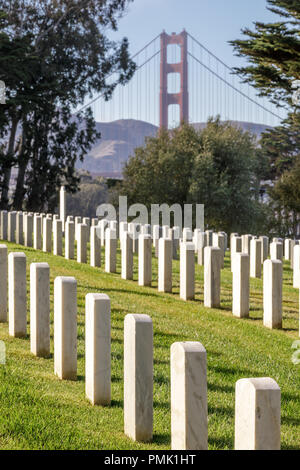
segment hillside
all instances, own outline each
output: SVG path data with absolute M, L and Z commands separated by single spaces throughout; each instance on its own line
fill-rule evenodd
M 145 137 L 155 135 L 157 131 L 157 127 L 149 123 L 135 120 L 120 120 L 107 123 L 97 123 L 97 131 L 101 133 L 101 139 L 96 142 L 88 156 L 85 159 L 83 163 L 78 162 L 77 167 L 86 169 L 92 173 L 104 176 L 109 176 L 120 177 L 122 173 L 123 165 L 127 161 L 128 157 L 134 153 L 134 149 L 139 146 L 144 145 Z
M 149 136 L 155 136 L 159 128 L 147 122 L 129 119 L 131 120 L 120 120 L 107 123 L 97 123 L 97 131 L 101 133 L 101 138 L 95 144 L 83 163 L 78 161 L 77 168 L 82 168 L 94 174 L 111 177 L 121 177 L 124 164 L 133 153 L 136 147 L 144 145 L 145 138 Z M 250 131 L 258 136 L 266 130 L 267 126 L 248 122 L 232 121 L 232 123 L 240 127 L 246 131 Z M 206 126 L 206 123 L 194 123 L 195 128 L 202 129 Z

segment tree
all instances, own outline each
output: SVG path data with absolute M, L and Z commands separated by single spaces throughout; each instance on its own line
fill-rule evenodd
M 5 104 L 0 104 L 0 136 L 2 143 L 0 150 L 0 188 L 3 199 L 7 200 L 8 189 L 11 167 L 16 164 L 15 147 L 17 136 L 18 124 L 21 117 L 21 108 L 25 109 L 27 101 L 26 95 L 24 91 L 32 77 L 32 72 L 35 68 L 38 62 L 37 58 L 31 46 L 31 38 L 30 34 L 21 37 L 11 38 L 5 32 L 0 32 L 0 79 L 5 82 L 7 99 Z M 0 10 L 0 26 L 3 19 L 3 14 Z M 7 140 L 7 144 L 5 146 L 5 140 Z
M 291 236 L 295 237 L 297 234 L 297 229 L 300 222 L 300 155 L 298 155 L 295 159 L 293 167 L 289 170 L 286 170 L 279 178 L 274 186 L 269 189 L 269 193 L 271 197 L 270 206 L 273 210 L 276 216 L 273 220 L 273 224 L 275 231 L 283 236 Z
M 215 229 L 247 231 L 254 230 L 262 221 L 262 208 L 259 202 L 259 189 L 258 166 L 255 137 L 234 127 L 228 123 L 222 123 L 218 119 L 209 121 L 205 129 L 198 132 L 190 125 L 184 124 L 179 128 L 172 131 L 160 130 L 158 136 L 147 139 L 146 146 L 135 149 L 135 155 L 128 160 L 124 170 L 124 179 L 119 188 L 119 194 L 128 196 L 128 203 L 142 203 L 146 205 L 149 211 L 151 204 L 171 204 L 200 203 L 205 204 L 205 223 L 210 227 Z
M 295 161 L 296 156 L 300 155 L 300 113 L 291 113 L 279 126 L 266 130 L 262 135 L 260 142 L 262 153 L 268 161 L 268 167 L 264 174 L 264 178 L 267 180 L 275 181 L 287 170 L 291 169 Z
M 88 110 L 85 114 L 84 127 L 80 128 L 80 121 L 78 116 L 77 121 L 72 121 L 68 107 L 51 109 L 49 104 L 41 109 L 36 109 L 27 121 L 23 121 L 22 137 L 25 136 L 18 154 L 18 173 L 14 198 L 14 208 L 21 208 L 26 196 L 26 208 L 32 211 L 38 211 L 40 207 L 47 207 L 48 211 L 53 212 L 57 206 L 58 191 L 52 188 L 59 188 L 62 182 L 67 183 L 69 193 L 74 193 L 78 188 L 79 179 L 76 174 L 75 165 L 77 158 L 82 161 L 91 144 L 94 140 L 94 121 L 91 114 Z M 48 108 L 49 112 L 45 113 Z
M 165 129 L 160 130 L 157 137 L 147 138 L 145 146 L 135 149 L 135 155 L 128 160 L 124 169 L 124 179 L 122 185 L 122 189 L 127 196 L 129 204 L 140 202 L 144 204 L 149 208 L 153 204 L 164 202 L 171 205 L 179 201 L 182 204 L 188 201 L 188 193 L 192 171 L 194 156 L 196 150 L 199 145 L 198 133 L 190 126 L 184 124 L 179 128 L 174 130 L 170 133 Z
M 252 84 L 259 89 L 261 95 L 270 97 L 275 104 L 286 103 L 291 106 L 293 93 L 292 82 L 300 77 L 300 4 L 298 0 L 267 0 L 270 10 L 281 17 L 282 21 L 267 24 L 259 22 L 255 22 L 255 30 L 253 31 L 247 28 L 242 30 L 243 34 L 248 38 L 239 40 L 230 41 L 234 48 L 238 56 L 243 56 L 250 60 L 250 65 L 234 69 L 238 73 L 243 76 L 244 81 Z
M 298 173 L 298 165 L 300 125 L 300 115 L 298 106 L 293 102 L 294 82 L 300 78 L 300 5 L 299 0 L 267 0 L 271 11 L 279 15 L 279 22 L 266 24 L 256 21 L 254 31 L 247 29 L 242 30 L 247 39 L 230 41 L 238 55 L 245 57 L 251 61 L 249 65 L 234 69 L 243 77 L 245 82 L 253 84 L 259 91 L 260 95 L 269 97 L 277 106 L 284 106 L 291 111 L 281 125 L 267 131 L 262 135 L 261 144 L 261 154 L 268 163 L 262 175 L 267 181 L 266 186 L 269 198 L 269 213 L 276 215 L 270 218 L 269 223 L 282 235 L 289 232 L 289 224 L 293 225 L 291 229 L 295 235 L 296 208 L 290 204 L 288 183 L 291 183 L 296 195 L 297 194 L 296 181 L 295 177 Z
M 107 182 L 101 177 L 93 179 L 90 174 L 84 174 L 83 173 L 76 175 L 79 177 L 80 181 L 78 188 L 80 190 L 73 194 L 67 194 L 67 201 L 68 213 L 69 215 L 86 217 L 87 216 L 91 218 L 96 217 L 97 207 L 101 204 L 106 202 L 108 193 L 107 190 Z
M 17 165 L 19 172 L 13 206 L 19 209 L 21 203 L 25 200 L 28 208 L 33 208 L 32 202 L 43 204 L 51 195 L 40 182 L 39 174 L 44 169 L 52 169 L 45 174 L 56 174 L 56 178 L 52 178 L 46 186 L 53 193 L 57 188 L 63 180 L 68 190 L 74 190 L 77 184 L 74 178 L 74 167 L 77 152 L 81 159 L 98 136 L 93 121 L 89 112 L 79 114 L 76 120 L 72 119 L 72 111 L 88 96 L 101 92 L 106 99 L 110 98 L 116 85 L 126 83 L 132 75 L 135 67 L 128 54 L 128 43 L 126 38 L 119 43 L 109 40 L 105 33 L 108 28 L 116 29 L 118 19 L 124 11 L 129 0 L 42 0 L 38 2 L 26 0 L 3 0 L 1 7 L 5 15 L 0 17 L 0 31 L 12 41 L 27 39 L 30 52 L 25 55 L 25 70 L 29 69 L 30 73 L 19 88 L 9 81 L 1 69 L 0 78 L 7 82 L 8 102 L 3 109 L 8 121 L 5 131 L 8 144 L 5 157 L 10 163 L 4 170 L 3 186 L 1 197 L 2 208 L 7 204 L 8 184 L 12 165 Z M 65 140 L 70 144 L 69 150 L 65 156 L 58 148 Z M 31 55 L 37 59 L 31 68 L 27 66 Z M 39 192 L 43 193 L 42 198 L 35 198 Z M 35 125 L 39 132 L 30 131 Z M 17 150 L 15 144 L 19 140 Z
M 263 222 L 262 206 L 259 202 L 259 184 L 257 152 L 255 136 L 238 128 L 233 126 L 229 123 L 221 123 L 219 119 L 211 120 L 199 135 L 201 151 L 195 157 L 191 182 L 189 190 L 190 200 L 196 203 L 202 202 L 205 207 L 205 221 L 211 227 L 217 230 L 240 232 L 246 231 L 250 232 L 258 230 Z
M 297 206 L 297 195 L 300 187 L 298 178 L 299 172 L 300 144 L 300 113 L 291 113 L 280 125 L 263 133 L 260 141 L 261 147 L 261 154 L 268 163 L 265 168 L 262 174 L 265 180 L 265 190 L 268 196 L 269 230 L 275 234 L 282 236 L 291 235 L 297 236 L 296 224 L 299 217 Z M 289 198 L 295 193 L 294 202 Z

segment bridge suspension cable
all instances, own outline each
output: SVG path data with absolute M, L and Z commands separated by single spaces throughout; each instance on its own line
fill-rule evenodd
M 135 59 L 145 51 L 153 44 L 154 44 L 156 40 L 161 36 L 159 35 L 155 37 L 142 48 L 131 57 L 131 61 Z M 86 104 L 84 105 L 78 110 L 74 113 L 76 115 L 103 97 L 103 92 L 96 96 L 96 97 Z M 150 61 L 157 55 L 161 52 L 159 50 L 155 53 L 148 59 L 143 63 L 139 65 L 136 67 L 136 71 L 143 67 L 145 65 Z M 117 72 L 112 72 L 107 78 L 107 79 L 112 78 L 115 74 Z
M 276 118 L 281 119 L 281 116 L 280 116 L 259 103 L 250 97 L 230 83 L 215 72 L 209 67 L 203 63 L 193 55 L 192 54 L 188 52 L 188 56 L 192 58 L 204 68 L 236 92 L 260 108 L 276 117 Z
M 242 121 L 270 126 L 279 124 L 285 116 L 285 109 L 277 107 L 265 98 L 258 95 L 256 89 L 242 80 L 231 67 L 218 57 L 193 36 L 187 33 L 188 41 L 188 73 L 189 103 L 189 123 L 205 123 L 209 117 L 219 115 L 222 120 Z M 101 93 L 76 111 L 75 115 L 87 108 L 91 107 L 96 121 L 104 123 L 124 119 L 132 119 L 152 124 L 158 127 L 159 121 L 160 60 L 160 35 L 159 34 L 131 57 L 136 63 L 136 70 L 131 80 L 125 85 L 117 85 L 110 100 L 106 101 Z M 172 89 L 171 93 L 178 93 L 180 89 L 180 80 L 177 73 L 172 73 L 168 78 L 168 88 Z M 176 63 L 180 54 L 180 47 L 173 45 L 169 45 L 168 58 L 170 62 Z M 179 119 L 176 113 L 176 105 L 171 105 L 169 111 L 169 122 L 173 123 L 173 127 L 179 124 Z M 119 75 L 113 71 L 108 78 L 108 83 L 114 83 Z
M 190 65 L 190 70 L 194 75 L 199 76 L 199 72 L 194 69 L 201 69 L 201 82 L 207 91 L 199 90 L 198 93 L 199 97 L 198 101 L 208 110 L 211 117 L 219 113 L 224 120 L 236 120 L 245 121 L 269 125 L 278 125 L 286 115 L 286 110 L 282 107 L 277 106 L 266 98 L 259 95 L 256 88 L 245 82 L 243 78 L 235 72 L 233 68 L 231 67 L 218 57 L 191 34 L 187 33 L 189 41 L 189 48 L 188 53 L 191 60 Z M 190 119 L 194 122 L 197 122 L 207 118 L 207 111 L 206 116 L 196 111 L 194 106 L 194 112 Z M 198 89 L 198 83 L 194 84 L 192 79 L 189 86 L 193 94 L 194 88 Z

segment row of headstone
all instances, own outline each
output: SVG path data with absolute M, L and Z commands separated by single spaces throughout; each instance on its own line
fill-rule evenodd
M 269 249 L 268 237 L 257 238 L 251 235 L 245 235 L 231 234 L 230 240 L 231 252 L 231 263 L 233 275 L 232 296 L 232 310 L 234 315 L 241 318 L 249 317 L 249 277 L 261 278 L 261 262 L 264 261 L 264 325 L 270 328 L 282 328 L 282 272 L 283 240 L 274 238 L 270 246 L 270 260 L 267 260 Z M 227 238 L 224 233 L 203 232 L 184 228 L 180 242 L 180 297 L 184 300 L 192 300 L 195 294 L 195 251 L 201 251 L 201 256 L 204 260 L 204 306 L 217 309 L 220 305 L 220 270 L 224 265 L 224 256 L 227 244 Z M 101 239 L 104 234 L 105 246 L 105 272 L 116 273 L 117 245 L 117 221 L 110 221 L 106 229 L 107 221 L 103 220 L 98 223 L 95 218 L 90 228 L 88 221 L 77 220 L 77 228 L 72 216 L 68 216 L 65 226 L 65 256 L 69 259 L 74 258 L 74 242 L 77 237 L 77 262 L 87 263 L 87 253 L 88 231 L 90 231 L 90 264 L 96 267 L 101 265 Z M 138 227 L 143 232 L 136 240 L 131 234 L 136 231 L 137 224 L 128 224 L 124 222 L 120 224 L 121 248 L 121 276 L 125 279 L 133 279 L 133 259 L 134 247 L 137 242 L 138 250 L 138 283 L 142 286 L 151 286 L 152 278 L 152 248 L 151 225 Z M 162 232 L 157 230 L 159 238 L 154 239 L 158 249 L 158 291 L 163 292 L 172 292 L 172 261 L 174 253 L 174 240 L 169 227 L 164 226 Z M 294 287 L 300 286 L 300 245 L 295 245 L 285 240 L 285 256 L 290 258 L 292 250 L 294 253 Z M 55 217 L 53 223 L 53 253 L 62 256 L 62 221 Z M 52 223 L 51 217 L 48 215 L 43 218 L 44 235 L 43 240 L 44 251 L 51 251 Z M 34 216 L 34 233 L 40 234 L 39 222 L 42 216 Z M 38 242 L 34 245 L 40 246 L 39 237 L 33 236 Z M 157 232 L 154 226 L 153 233 Z
M 65 257 L 68 259 L 74 259 L 74 249 L 75 241 L 77 241 L 77 260 L 80 262 L 86 262 L 87 258 L 87 252 L 88 232 L 91 222 L 91 265 L 98 266 L 97 257 L 99 254 L 97 249 L 93 251 L 93 247 L 97 246 L 98 237 L 92 238 L 95 232 L 93 229 L 98 223 L 98 219 L 83 218 L 83 224 L 80 217 L 73 218 L 72 216 L 68 216 L 65 224 L 59 219 L 57 214 L 44 214 L 20 212 L 13 212 L 1 211 L 0 218 L 0 234 L 2 240 L 6 240 L 51 253 L 53 243 L 53 254 L 63 256 L 63 234 L 65 234 Z
M 262 265 L 270 253 L 270 259 L 275 260 L 284 261 L 282 260 L 290 261 L 290 265 L 293 272 L 293 287 L 300 288 L 300 246 L 298 240 L 274 238 L 269 248 L 269 240 L 267 236 L 256 238 L 251 235 L 250 234 L 242 237 L 252 237 L 250 244 L 250 276 L 252 277 L 261 278 L 261 267 L 259 262 L 260 252 Z M 244 251 L 241 248 L 241 237 L 236 234 L 232 234 L 231 241 L 231 263 L 233 267 L 233 260 L 235 253 Z
M 178 342 L 171 345 L 171 445 L 173 450 L 205 450 L 208 446 L 207 374 L 206 349 L 198 342 Z M 124 431 L 128 436 L 137 441 L 147 442 L 152 440 L 153 430 L 153 327 L 151 318 L 147 315 L 139 314 L 129 314 L 125 316 L 124 329 Z M 240 379 L 236 384 L 235 432 L 235 449 L 255 449 L 259 450 L 280 449 L 280 388 L 272 378 Z M 91 294 L 86 294 L 85 379 L 86 396 L 93 405 L 111 405 L 111 349 L 110 298 L 105 294 Z M 60 379 L 77 380 L 77 283 L 74 277 L 57 277 L 54 281 L 54 372 Z M 48 357 L 50 352 L 50 272 L 48 263 L 31 263 L 30 268 L 30 336 L 31 352 L 37 356 Z M 12 252 L 8 257 L 9 334 L 15 337 L 26 336 L 26 257 L 24 253 Z M 0 249 L 1 257 L 1 279 L 6 278 L 5 249 L 7 261 L 7 249 L 3 244 Z M 4 309 L 1 304 L 2 321 L 6 321 Z M 1 290 L 4 284 L 2 280 Z
M 223 256 L 223 252 L 219 247 L 205 247 L 205 264 L 204 287 L 204 305 L 211 307 L 217 307 L 220 303 L 220 278 L 221 260 Z M 195 292 L 195 248 L 193 243 L 189 241 L 180 241 L 180 297 L 184 300 L 189 300 L 194 298 Z M 158 273 L 158 290 L 161 292 L 172 292 L 172 238 L 159 238 Z M 141 234 L 138 239 L 139 246 L 138 261 L 138 282 L 140 286 L 151 286 L 152 278 L 152 248 L 151 235 L 147 234 Z M 121 240 L 121 276 L 125 279 L 133 279 L 133 241 L 130 233 L 125 231 Z M 110 259 L 111 255 L 111 245 L 108 245 L 110 230 L 108 229 L 105 249 L 106 259 Z M 106 271 L 109 272 L 109 267 L 106 263 Z M 114 257 L 115 259 L 116 246 L 114 246 Z
M 23 212 L 10 212 L 2 211 L 0 222 L 3 217 L 3 233 L 1 237 L 3 240 L 16 241 L 23 245 L 23 229 L 25 241 L 25 246 L 33 246 L 46 252 L 51 252 L 53 231 L 53 253 L 62 255 L 62 238 L 65 233 L 65 255 L 68 260 L 74 258 L 74 243 L 77 241 L 78 253 L 77 259 L 81 262 L 86 262 L 86 244 L 93 236 L 90 230 L 93 226 L 99 227 L 98 237 L 101 241 L 101 245 L 105 246 L 106 233 L 107 228 L 115 231 L 121 242 L 124 231 L 128 231 L 133 239 L 133 253 L 138 253 L 138 239 L 140 234 L 151 235 L 156 256 L 158 256 L 159 238 L 170 238 L 172 242 L 172 257 L 176 260 L 180 241 L 191 242 L 193 241 L 199 264 L 204 265 L 204 247 L 209 246 L 218 246 L 225 252 L 227 248 L 227 236 L 225 232 L 214 233 L 210 230 L 203 232 L 197 229 L 193 231 L 187 227 L 181 231 L 179 227 L 158 226 L 144 225 L 133 223 L 121 222 L 119 228 L 117 221 L 102 220 L 69 216 L 65 218 L 65 209 L 61 209 L 63 220 L 56 214 L 36 214 Z M 62 187 L 61 206 L 64 206 L 65 191 Z M 221 258 L 221 268 L 224 268 L 224 258 Z M 16 216 L 20 222 L 19 227 L 15 221 Z M 88 228 L 82 228 L 82 224 Z M 23 228 L 23 217 L 24 219 L 24 229 Z M 99 241 L 94 239 L 96 244 Z
M 33 246 L 33 232 L 34 214 L 20 211 L 19 212 L 15 211 L 7 212 L 9 211 L 2 210 L 0 213 L 0 238 L 14 243 L 23 244 L 26 246 L 31 247 Z
M 41 249 L 45 252 L 52 252 L 52 237 L 53 239 L 53 254 L 61 256 L 63 253 L 63 232 L 65 235 L 65 255 L 66 259 L 74 259 L 75 248 L 75 241 L 77 244 L 77 261 L 81 263 L 87 263 L 87 245 L 90 240 L 90 264 L 93 266 L 100 266 L 101 262 L 101 245 L 106 246 L 106 238 L 108 241 L 108 247 L 105 254 L 105 263 L 107 272 L 114 272 L 116 264 L 116 251 L 117 243 L 116 241 L 118 225 L 116 221 L 109 221 L 103 220 L 98 223 L 98 219 L 93 219 L 68 216 L 64 224 L 63 220 L 58 219 L 58 215 L 45 214 L 21 213 L 1 211 L 1 238 L 4 240 L 15 241 L 26 246 L 32 246 L 36 249 Z M 124 233 L 128 230 L 133 240 L 132 249 L 133 253 L 138 253 L 139 242 L 138 239 L 138 233 L 149 235 L 151 234 L 151 226 L 131 223 L 128 224 L 124 222 L 120 224 L 120 236 L 122 241 Z M 154 226 L 153 231 L 154 235 L 157 228 L 159 236 L 170 237 L 172 241 L 172 257 L 177 259 L 177 252 L 179 244 L 179 227 L 174 228 Z M 158 254 L 158 246 L 159 238 L 153 237 L 153 244 L 156 246 Z M 184 229 L 183 234 L 184 239 L 189 239 L 188 229 Z M 26 228 L 23 239 L 23 219 L 27 222 L 24 225 Z M 15 225 L 15 219 L 22 221 L 22 223 Z M 192 238 L 192 231 L 189 237 Z M 145 283 L 142 279 L 141 284 Z
M 63 235 L 65 235 L 65 257 L 68 259 L 74 259 L 74 246 L 77 242 L 77 260 L 80 262 L 86 262 L 86 247 L 89 240 L 92 247 L 100 242 L 101 246 L 105 246 L 106 234 L 106 229 L 115 230 L 117 236 L 122 240 L 122 236 L 125 231 L 129 231 L 133 239 L 133 253 L 138 253 L 138 238 L 140 234 L 152 235 L 153 244 L 156 248 L 156 254 L 158 254 L 158 242 L 161 237 L 170 237 L 173 242 L 172 252 L 174 260 L 176 259 L 179 245 L 179 237 L 180 231 L 179 227 L 170 228 L 166 226 L 162 227 L 158 226 L 154 226 L 152 231 L 149 224 L 144 225 L 133 223 L 121 222 L 119 228 L 117 221 L 109 221 L 105 219 L 98 221 L 98 218 L 79 217 L 67 216 L 66 219 L 60 219 L 58 215 L 21 212 L 13 212 L 1 211 L 0 222 L 0 231 L 1 239 L 21 244 L 48 252 L 52 252 L 52 237 L 53 239 L 53 254 L 62 255 L 63 251 Z M 91 265 L 98 265 L 92 256 Z M 95 235 L 93 227 L 97 227 L 97 238 Z M 155 233 L 158 233 L 158 238 L 155 237 Z
M 55 231 L 55 222 L 60 219 L 62 235 L 65 231 L 65 222 L 75 222 L 75 229 L 81 223 L 83 223 L 89 227 L 97 225 L 99 221 L 98 218 L 92 218 L 94 219 L 69 216 L 64 220 L 59 218 L 59 214 L 53 214 L 37 213 L 21 211 L 10 211 L 2 210 L 0 213 L 0 235 L 1 239 L 21 244 L 25 244 L 25 246 L 34 246 L 34 239 L 41 250 L 42 248 L 41 238 L 48 238 L 51 233 Z M 47 224 L 43 223 L 45 219 L 50 220 Z M 44 251 L 49 251 L 49 249 L 44 249 Z M 48 224 L 48 228 L 44 226 Z
M 264 261 L 264 282 L 263 287 L 264 309 L 264 325 L 270 328 L 281 328 L 282 324 L 282 264 L 280 260 L 273 259 Z M 233 300 L 233 315 L 240 317 L 249 317 L 249 302 L 250 262 L 249 255 L 245 253 L 239 253 L 234 258 L 235 262 L 233 272 L 233 286 L 232 290 Z M 220 307 L 220 271 L 221 267 L 220 260 L 223 256 L 222 249 L 217 247 L 205 247 L 204 266 L 204 306 L 212 308 Z M 194 299 L 195 267 L 194 248 L 192 242 L 180 242 L 180 297 L 184 300 Z M 172 292 L 172 269 L 171 240 L 162 238 L 159 242 L 158 279 L 158 290 L 164 292 Z M 149 235 L 140 235 L 139 240 L 140 245 L 139 256 L 139 285 L 151 285 L 151 241 Z M 130 276 L 123 277 L 132 279 L 132 252 L 130 252 L 130 238 L 127 233 L 122 250 L 122 274 L 130 271 Z M 256 240 L 253 240 L 253 245 L 256 245 Z
M 249 316 L 249 264 L 251 276 L 256 277 L 261 277 L 261 239 L 250 239 L 250 234 L 242 237 L 244 250 L 249 252 L 250 244 L 250 264 L 248 254 L 235 252 L 234 257 L 232 296 L 233 296 L 232 311 L 235 316 L 244 318 Z M 280 260 L 265 260 L 264 289 L 264 325 L 270 328 L 282 328 L 282 266 Z M 224 257 L 225 243 L 225 236 L 221 234 L 212 234 L 214 242 L 222 246 L 204 247 L 204 306 L 211 308 L 216 308 L 220 306 L 220 271 Z M 184 300 L 190 300 L 194 298 L 195 292 L 195 269 L 194 244 L 189 241 L 180 241 L 180 297 Z M 172 238 L 159 238 L 158 289 L 162 292 L 172 292 Z M 138 282 L 140 286 L 150 286 L 152 279 L 152 243 L 151 234 L 139 235 Z M 121 248 L 121 274 L 123 279 L 133 279 L 133 241 L 130 233 L 123 230 Z M 111 273 L 116 271 L 116 260 L 117 248 L 116 231 L 108 227 L 105 231 L 105 271 Z M 101 240 L 98 226 L 92 226 L 90 233 L 91 266 L 99 266 L 101 262 Z M 77 229 L 77 262 L 87 263 L 87 224 L 79 223 Z M 74 253 L 74 232 L 75 228 L 73 220 L 67 220 L 65 227 L 66 241 L 66 256 L 72 257 Z M 54 254 L 62 255 L 62 221 L 54 219 Z M 49 242 L 51 235 L 51 219 L 46 217 L 44 221 L 44 237 L 45 243 Z M 191 235 L 186 228 L 183 234 L 183 240 L 188 240 Z M 231 237 L 231 243 L 233 247 L 239 237 L 235 235 Z M 209 241 L 209 231 L 206 235 Z M 167 230 L 163 235 L 168 235 Z M 272 242 L 276 245 L 281 243 Z
M 231 234 L 231 269 L 233 277 L 232 286 L 232 311 L 234 316 L 241 318 L 245 318 L 249 317 L 249 307 L 250 277 L 257 278 L 261 278 L 262 274 L 262 262 L 263 264 L 263 322 L 265 326 L 272 329 L 282 327 L 282 278 L 283 268 L 282 259 L 283 253 L 282 249 L 283 243 L 278 239 L 274 239 L 270 245 L 270 259 L 268 259 L 269 249 L 269 242 L 268 237 L 262 237 L 258 238 L 251 235 L 244 235 L 240 237 L 236 234 Z
M 282 328 L 282 261 L 272 259 L 264 261 L 264 282 L 263 286 L 264 308 L 264 325 L 270 328 Z M 250 256 L 245 253 L 237 253 L 234 259 L 232 292 L 233 298 L 232 310 L 234 315 L 241 318 L 249 316 L 249 308 Z M 221 265 L 220 261 L 223 257 L 222 248 L 206 246 L 204 250 L 204 306 L 211 308 L 216 308 L 220 306 L 220 275 Z M 184 300 L 193 299 L 195 294 L 195 265 L 194 246 L 192 242 L 181 241 L 180 246 L 180 297 Z M 172 242 L 170 238 L 159 238 L 158 276 L 158 290 L 162 292 L 172 292 Z M 140 286 L 150 286 L 152 280 L 151 235 L 139 235 L 138 280 Z M 124 232 L 122 241 L 121 270 L 122 279 L 133 279 L 133 251 L 132 247 L 133 241 L 128 232 Z M 110 258 L 111 247 L 106 241 L 106 258 Z M 257 240 L 252 240 L 255 246 Z
M 49 238 L 49 232 L 51 231 L 44 228 L 44 218 L 53 220 L 53 231 L 55 231 L 55 219 L 61 220 L 61 232 L 65 233 L 65 222 L 74 222 L 75 226 L 75 240 L 77 241 L 78 226 L 81 224 L 87 225 L 89 231 L 90 227 L 98 225 L 100 229 L 101 244 L 105 245 L 105 230 L 108 228 L 116 230 L 118 238 L 121 240 L 124 231 L 129 231 L 132 235 L 135 242 L 133 248 L 134 253 L 138 251 L 138 238 L 140 234 L 147 234 L 152 236 L 153 244 L 158 250 L 158 242 L 160 238 L 170 238 L 174 241 L 175 255 L 179 245 L 179 240 L 188 241 L 193 241 L 198 257 L 198 263 L 204 265 L 204 248 L 207 246 L 213 246 L 220 247 L 225 253 L 228 247 L 227 233 L 223 232 L 214 233 L 211 229 L 204 232 L 198 229 L 192 230 L 186 227 L 181 231 L 179 227 L 160 226 L 147 224 L 143 225 L 136 223 L 120 222 L 119 227 L 116 220 L 109 221 L 105 219 L 98 221 L 98 218 L 80 217 L 66 216 L 65 200 L 66 196 L 64 187 L 62 187 L 60 193 L 60 215 L 54 214 L 42 214 L 11 211 L 13 212 L 1 211 L 0 222 L 1 230 L 0 232 L 2 240 L 15 241 L 21 245 L 25 240 L 25 246 L 32 246 L 32 239 L 36 237 L 36 245 L 41 247 L 41 242 L 39 239 L 39 233 L 44 234 L 46 239 Z M 271 259 L 283 259 L 283 250 L 284 248 L 285 259 L 289 260 L 293 263 L 293 248 L 299 242 L 289 239 L 273 238 L 270 248 L 270 253 Z M 247 234 L 240 237 L 235 232 L 230 236 L 231 242 L 231 253 L 237 252 L 241 252 L 250 254 L 251 241 L 257 237 Z M 258 237 L 261 242 L 260 252 L 262 264 L 268 256 L 268 246 L 269 242 L 268 237 Z M 49 243 L 45 242 L 43 247 L 44 251 L 49 251 Z M 235 245 L 241 245 L 232 248 L 232 237 L 239 239 L 234 241 Z M 257 249 L 259 252 L 259 243 L 255 242 Z M 223 267 L 223 260 L 221 260 L 221 267 Z M 91 238 L 88 232 L 87 239 Z M 34 230 L 34 225 L 37 225 L 36 230 Z M 58 239 L 61 237 L 58 232 Z M 60 231 L 60 225 L 57 230 Z
M 250 267 L 251 277 L 260 277 L 261 271 L 259 264 L 263 264 L 270 254 L 270 259 L 283 261 L 283 259 L 291 262 L 291 268 L 293 269 L 294 254 L 296 246 L 299 246 L 299 241 L 290 239 L 273 238 L 271 243 L 269 245 L 269 238 L 265 236 L 258 237 L 251 235 L 244 235 L 240 236 L 236 233 L 232 233 L 230 237 L 231 253 L 231 264 L 235 253 L 245 253 L 250 255 Z
M 282 261 L 267 259 L 264 263 L 263 294 L 263 322 L 266 327 L 273 329 L 282 327 Z M 232 311 L 234 316 L 241 318 L 245 318 L 249 317 L 249 304 L 250 300 L 249 291 L 250 293 L 249 255 L 244 253 L 237 253 L 234 258 L 233 269 L 232 296 Z
M 199 342 L 176 342 L 171 345 L 171 449 L 176 450 L 206 450 L 208 446 L 207 371 L 207 361 L 205 347 Z M 130 314 L 125 316 L 124 331 L 124 423 L 125 433 L 134 440 L 148 442 L 152 440 L 153 428 L 153 328 L 151 319 L 148 315 Z M 278 384 L 271 378 L 240 379 L 236 384 L 235 435 L 235 450 L 280 450 L 280 421 L 281 393 Z

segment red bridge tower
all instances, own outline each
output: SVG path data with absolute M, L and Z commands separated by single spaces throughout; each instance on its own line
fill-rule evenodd
M 188 74 L 187 51 L 187 33 L 184 29 L 180 34 L 173 33 L 169 35 L 164 32 L 161 35 L 161 51 L 160 74 L 160 127 L 168 128 L 168 107 L 172 104 L 178 104 L 180 107 L 180 121 L 188 122 L 189 111 L 188 108 Z M 167 58 L 167 46 L 170 44 L 178 44 L 181 48 L 181 60 L 177 63 L 168 63 Z M 179 93 L 168 93 L 168 73 L 179 73 L 181 82 L 180 91 Z

